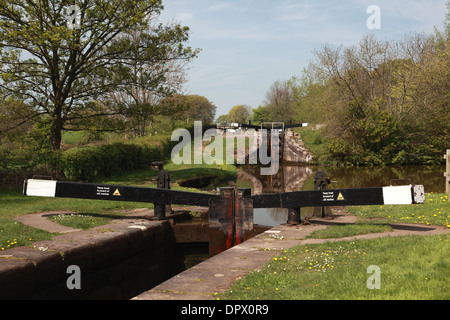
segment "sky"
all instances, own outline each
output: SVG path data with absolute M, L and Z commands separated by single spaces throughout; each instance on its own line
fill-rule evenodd
M 432 34 L 435 27 L 442 30 L 446 12 L 446 0 L 349 0 L 345 1 L 317 0 L 163 0 L 164 9 L 160 17 L 161 22 L 176 22 L 190 28 L 189 46 L 201 49 L 198 57 L 189 64 L 188 80 L 184 88 L 187 94 L 197 94 L 205 97 L 217 106 L 216 117 L 228 113 L 232 107 L 243 104 L 255 108 L 264 104 L 265 95 L 271 84 L 278 80 L 285 81 L 294 76 L 301 76 L 303 70 L 314 57 L 314 50 L 318 50 L 326 43 L 347 46 L 356 45 L 365 34 L 374 33 L 379 40 L 400 40 L 412 32 Z M 379 7 L 379 20 L 373 20 L 375 11 L 366 11 L 371 4 Z M 379 29 L 368 29 L 368 19 L 370 24 L 379 21 Z

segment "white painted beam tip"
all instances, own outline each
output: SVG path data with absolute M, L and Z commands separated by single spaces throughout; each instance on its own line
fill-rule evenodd
M 56 189 L 56 185 L 57 181 L 49 180 L 44 180 L 30 179 L 26 181 L 25 187 L 24 194 L 28 196 L 49 197 L 55 197 Z

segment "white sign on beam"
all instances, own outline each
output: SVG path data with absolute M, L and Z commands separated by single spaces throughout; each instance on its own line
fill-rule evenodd
M 49 180 L 43 180 L 29 179 L 28 181 L 27 179 L 26 195 L 29 196 L 50 197 L 55 197 L 56 187 L 56 185 L 57 181 Z
M 412 204 L 413 200 L 412 199 L 411 185 L 407 185 L 403 186 L 395 186 L 383 187 L 383 194 L 384 204 L 387 205 L 395 205 L 408 204 Z

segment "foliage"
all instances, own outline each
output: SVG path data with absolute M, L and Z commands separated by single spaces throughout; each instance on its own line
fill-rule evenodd
M 367 164 L 378 165 L 395 163 L 395 161 L 403 161 L 397 156 L 403 151 L 401 143 L 402 133 L 399 129 L 396 119 L 384 111 L 376 111 L 356 121 L 349 123 L 347 131 L 343 135 L 331 138 L 328 145 L 328 149 L 331 157 L 336 161 L 343 164 Z M 398 155 L 392 160 L 392 155 Z
M 398 42 L 377 40 L 373 34 L 366 35 L 357 45 L 348 47 L 325 45 L 315 52 L 316 58 L 305 71 L 301 78 L 294 77 L 290 80 L 293 86 L 299 115 L 312 121 L 325 124 L 326 132 L 324 139 L 327 149 L 327 159 L 332 162 L 343 164 L 372 165 L 395 164 L 436 164 L 442 162 L 442 154 L 450 145 L 450 121 L 448 84 L 450 80 L 450 38 L 446 32 L 435 35 L 413 34 Z
M 250 118 L 250 112 L 248 107 L 244 105 L 237 105 L 232 108 L 229 112 L 227 116 L 227 120 L 231 123 L 233 123 L 246 124 Z
M 160 145 L 146 143 L 138 140 L 126 143 L 122 142 L 118 142 L 96 146 L 86 146 L 70 149 L 62 153 L 61 160 L 59 168 L 67 179 L 77 181 L 92 181 L 101 177 L 108 177 L 125 172 L 147 168 L 149 168 L 151 163 L 155 161 L 162 161 L 170 152 L 173 143 L 168 139 L 162 141 Z
M 295 99 L 293 87 L 291 82 L 287 81 L 283 81 L 277 80 L 271 85 L 266 94 L 264 105 L 266 107 L 270 110 L 271 119 L 263 120 L 270 121 L 282 121 L 287 122 L 296 118 L 297 110 L 295 106 Z
M 266 106 L 260 106 L 257 108 L 252 109 L 252 120 L 254 123 L 255 124 L 259 124 L 266 121 L 267 122 L 272 120 L 273 118 L 274 120 L 274 116 L 271 112 L 271 111 L 270 107 Z
M 145 90 L 167 94 L 167 79 L 164 74 L 168 69 L 166 61 L 188 61 L 197 55 L 197 51 L 185 46 L 188 35 L 188 28 L 177 25 L 166 26 L 155 23 L 163 8 L 161 0 L 122 0 L 110 1 L 96 0 L 80 3 L 80 20 L 76 27 L 70 23 L 68 7 L 74 3 L 68 0 L 42 1 L 37 6 L 33 1 L 17 0 L 5 0 L 0 3 L 0 65 L 0 89 L 10 97 L 21 100 L 32 109 L 25 120 L 44 124 L 49 128 L 50 146 L 51 150 L 59 150 L 62 130 L 82 127 L 94 123 L 97 130 L 111 130 L 111 122 L 116 122 L 127 108 L 118 108 L 116 104 L 111 103 L 110 95 L 124 88 Z M 133 73 L 137 68 L 149 65 L 159 68 L 157 73 L 149 72 Z M 141 30 L 142 42 L 131 42 L 130 35 L 134 30 Z M 109 116 L 111 120 L 104 124 L 98 120 Z
M 185 95 L 177 94 L 163 100 L 161 104 L 161 108 L 168 109 L 174 109 L 173 117 L 181 120 L 188 123 L 192 123 L 195 121 L 202 121 L 203 124 L 210 124 L 214 122 L 217 107 L 210 101 L 206 97 L 198 95 Z
M 216 120 L 216 124 L 219 125 L 226 126 L 230 124 L 229 119 L 228 121 L 228 116 L 226 115 L 220 115 Z

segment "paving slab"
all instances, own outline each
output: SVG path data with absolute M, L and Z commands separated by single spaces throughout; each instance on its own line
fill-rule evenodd
M 15 220 L 31 227 L 47 231 L 53 233 L 69 233 L 81 231 L 81 229 L 77 229 L 64 226 L 47 219 L 49 216 L 63 214 L 76 214 L 75 212 L 65 211 L 54 211 L 56 212 L 51 212 L 35 213 L 19 216 L 15 218 Z

